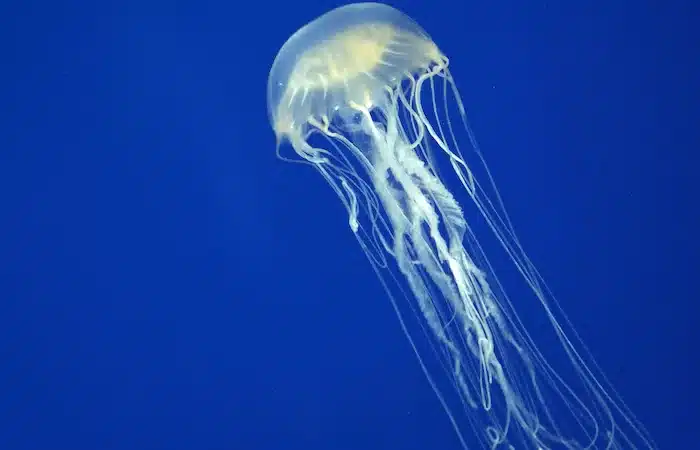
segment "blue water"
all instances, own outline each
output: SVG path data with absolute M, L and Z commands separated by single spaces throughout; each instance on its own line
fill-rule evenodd
M 312 169 L 277 161 L 267 116 L 265 90 L 269 67 L 280 45 L 301 25 L 340 3 L 328 1 L 264 2 L 136 0 L 96 2 L 66 0 L 5 3 L 0 9 L 3 54 L 0 114 L 0 448 L 4 450 L 193 449 L 457 449 L 458 443 L 405 340 L 382 289 L 350 231 L 341 203 Z M 698 357 L 696 156 L 698 145 L 697 43 L 691 3 L 600 1 L 587 2 L 515 1 L 403 1 L 392 2 L 417 20 L 449 56 L 475 130 L 524 245 L 614 385 L 663 449 L 697 449 Z

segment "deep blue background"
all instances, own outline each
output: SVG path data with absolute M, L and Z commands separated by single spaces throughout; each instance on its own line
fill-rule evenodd
M 1 14 L 0 238 L 0 449 L 457 449 L 450 427 L 420 371 L 381 288 L 350 231 L 339 201 L 313 170 L 276 161 L 273 137 L 267 122 L 265 88 L 269 67 L 279 47 L 296 28 L 340 3 L 325 1 L 131 1 L 122 2 L 28 1 L 2 6 Z M 699 14 L 691 3 L 611 1 L 577 2 L 498 0 L 494 2 L 436 0 L 424 3 L 408 0 L 392 2 L 421 23 L 450 57 L 474 126 L 523 242 L 606 373 L 663 448 L 698 449 L 698 268 L 697 209 L 698 42 L 692 27 Z

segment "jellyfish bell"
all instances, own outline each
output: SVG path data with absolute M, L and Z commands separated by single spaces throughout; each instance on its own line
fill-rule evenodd
M 432 63 L 442 63 L 443 58 L 437 47 L 423 30 L 407 16 L 395 9 L 385 5 L 373 3 L 361 3 L 338 8 L 309 23 L 291 36 L 277 54 L 270 72 L 268 90 L 268 108 L 273 128 L 280 138 L 301 132 L 315 122 L 328 121 L 333 117 L 356 113 L 359 108 L 385 108 L 384 100 L 388 92 L 396 88 L 408 74 L 427 70 Z
M 348 211 L 349 225 L 383 285 L 421 367 L 464 448 L 474 441 L 483 448 L 655 448 L 652 440 L 605 379 L 583 346 L 515 235 L 497 189 L 467 122 L 465 109 L 445 55 L 422 28 L 402 12 L 383 4 L 361 3 L 340 7 L 323 15 L 301 28 L 282 46 L 271 68 L 268 84 L 268 111 L 279 145 L 289 143 L 300 161 L 312 165 L 334 190 Z M 521 277 L 567 362 L 566 375 L 552 364 L 518 315 L 522 298 L 512 301 L 500 282 L 464 209 L 467 204 L 488 227 Z M 418 330 L 429 337 L 429 347 L 439 370 L 434 369 L 406 323 L 406 318 L 418 321 Z M 444 374 L 451 394 L 435 379 Z M 447 187 L 456 182 L 457 192 Z

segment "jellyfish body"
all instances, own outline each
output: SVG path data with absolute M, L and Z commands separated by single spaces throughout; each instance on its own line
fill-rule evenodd
M 289 38 L 276 57 L 269 76 L 268 103 L 270 118 L 279 146 L 288 141 L 299 161 L 315 166 L 347 208 L 350 227 L 383 284 L 432 387 L 448 415 L 464 449 L 473 441 L 485 448 L 654 448 L 653 442 L 605 380 L 583 348 L 577 348 L 565 330 L 569 325 L 518 241 L 480 151 L 468 125 L 465 110 L 446 57 L 421 27 L 397 9 L 374 2 L 341 6 L 306 25 Z M 445 184 L 449 174 L 457 182 L 473 210 L 484 220 L 528 286 L 568 360 L 572 382 L 554 369 L 530 336 L 501 285 L 457 199 Z M 452 403 L 439 385 L 405 324 L 406 311 L 421 319 L 422 330 L 431 337 L 434 351 L 458 399 Z M 464 134 L 466 145 L 461 145 L 457 125 Z M 467 435 L 463 417 L 474 432 Z M 458 414 L 454 405 L 459 405 L 466 414 Z M 484 178 L 478 180 L 476 165 Z

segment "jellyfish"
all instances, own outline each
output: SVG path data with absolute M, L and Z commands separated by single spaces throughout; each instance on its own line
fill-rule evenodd
M 276 137 L 278 158 L 313 167 L 334 191 L 347 211 L 348 225 L 382 284 L 422 370 L 455 431 L 462 448 L 588 449 L 655 448 L 654 442 L 604 376 L 521 245 L 469 123 L 447 56 L 415 21 L 395 8 L 379 3 L 357 3 L 336 8 L 300 28 L 281 47 L 270 70 L 268 85 L 269 118 Z M 537 327 L 546 326 L 552 335 L 546 346 L 556 345 L 566 367 L 555 366 L 544 344 L 536 341 L 518 312 L 526 299 L 509 296 L 481 242 L 483 234 L 490 234 L 523 285 L 531 307 L 541 315 Z M 419 343 L 417 335 L 426 335 L 428 344 Z

